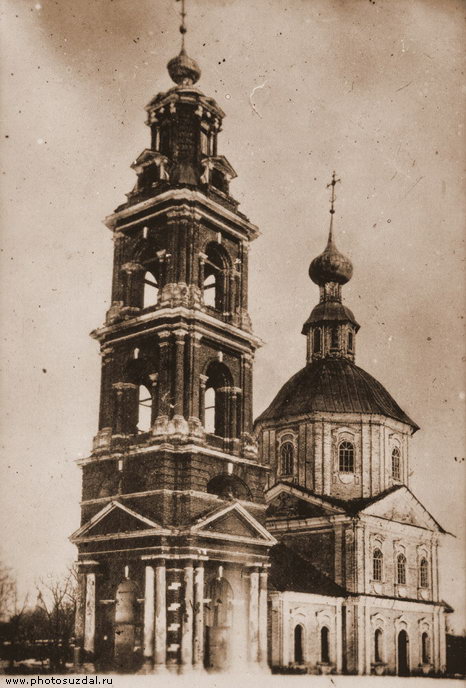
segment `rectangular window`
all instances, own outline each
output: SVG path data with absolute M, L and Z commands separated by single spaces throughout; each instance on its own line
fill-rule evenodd
M 210 154 L 210 136 L 205 130 L 201 129 L 201 135 L 200 133 L 201 141 L 201 154 L 205 156 L 209 156 Z

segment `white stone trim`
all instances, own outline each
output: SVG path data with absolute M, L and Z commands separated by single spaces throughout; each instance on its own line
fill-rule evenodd
M 149 529 L 155 529 L 159 532 L 170 533 L 172 529 L 164 529 L 157 523 L 138 513 L 117 501 L 112 501 L 97 513 L 86 523 L 74 532 L 69 539 L 73 542 L 78 538 L 82 538 L 83 535 L 102 520 L 109 514 L 116 509 L 119 509 L 140 521 L 149 527 Z M 105 535 L 106 536 L 93 536 L 106 538 L 109 536 Z

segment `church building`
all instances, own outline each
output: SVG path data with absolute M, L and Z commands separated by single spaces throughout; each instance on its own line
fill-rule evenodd
M 286 383 L 253 426 L 252 407 L 253 360 L 260 341 L 253 333 L 248 312 L 248 250 L 259 231 L 239 209 L 229 190 L 236 171 L 221 153 L 220 136 L 224 114 L 215 100 L 199 91 L 200 66 L 186 54 L 183 41 L 181 53 L 167 64 L 174 87 L 155 96 L 146 107 L 151 144 L 131 164 L 138 180 L 126 200 L 105 221 L 114 239 L 112 298 L 104 323 L 91 334 L 99 343 L 102 364 L 99 423 L 91 454 L 78 462 L 82 470 L 81 526 L 70 536 L 78 551 L 79 593 L 75 626 L 75 659 L 77 668 L 148 673 L 243 670 L 306 671 L 312 673 L 440 673 L 445 667 L 445 612 L 450 610 L 439 598 L 437 547 L 442 528 L 409 490 L 409 444 L 416 427 L 379 382 L 354 364 L 358 322 L 342 301 L 342 286 L 351 278 L 352 264 L 336 248 L 333 236 L 333 199 L 328 245 L 311 264 L 310 277 L 320 288 L 320 301 L 302 328 L 307 340 L 306 366 Z
M 350 309 L 342 303 L 342 287 L 350 280 L 353 270 L 351 262 L 337 250 L 333 236 L 334 194 L 336 180 L 333 174 L 330 228 L 326 249 L 310 263 L 309 276 L 319 288 L 320 299 L 301 329 L 307 340 L 306 365 L 287 382 L 255 423 L 262 463 L 270 467 L 267 492 L 267 530 L 280 542 L 270 551 L 271 567 L 269 596 L 270 658 L 271 666 L 304 666 L 311 672 L 365 674 L 431 674 L 445 672 L 445 613 L 452 610 L 439 599 L 438 562 L 439 536 L 445 532 L 409 489 L 409 457 L 411 436 L 419 429 L 378 381 L 355 364 L 356 341 L 359 325 Z

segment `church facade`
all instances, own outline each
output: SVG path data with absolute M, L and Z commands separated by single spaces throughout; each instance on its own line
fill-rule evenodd
M 331 227 L 327 248 L 311 265 L 310 276 L 320 286 L 320 301 L 303 327 L 308 342 L 306 366 L 287 383 L 253 426 L 252 409 L 252 367 L 259 340 L 253 333 L 248 312 L 248 247 L 259 231 L 239 209 L 228 187 L 236 172 L 217 149 L 224 114 L 216 102 L 198 89 L 199 67 L 183 50 L 167 66 L 175 86 L 153 98 L 146 108 L 151 142 L 132 164 L 138 179 L 124 204 L 105 220 L 114 240 L 112 302 L 103 325 L 92 333 L 99 343 L 102 362 L 99 425 L 90 456 L 79 461 L 82 471 L 81 525 L 70 538 L 78 550 L 79 593 L 75 627 L 77 667 L 150 672 L 205 670 L 296 670 L 324 673 L 442 672 L 445 662 L 445 606 L 439 599 L 437 548 L 442 529 L 409 490 L 409 442 L 417 427 L 378 382 L 354 364 L 358 322 L 342 302 L 341 287 L 351 276 L 352 264 L 336 250 Z
M 270 603 L 270 661 L 272 666 L 301 666 L 310 672 L 366 674 L 438 674 L 445 671 L 445 614 L 449 609 L 439 598 L 438 569 L 438 542 L 443 530 L 409 489 L 409 453 L 411 436 L 418 428 L 378 381 L 354 364 L 358 324 L 352 312 L 342 302 L 342 286 L 352 277 L 352 264 L 337 250 L 333 236 L 334 175 L 329 239 L 324 252 L 310 263 L 310 278 L 319 286 L 320 299 L 302 328 L 307 340 L 306 366 L 287 382 L 255 423 L 263 462 L 271 467 L 267 492 L 267 527 L 280 543 L 271 550 Z

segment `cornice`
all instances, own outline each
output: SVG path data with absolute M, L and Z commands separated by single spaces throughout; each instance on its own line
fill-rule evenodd
M 223 206 L 210 199 L 201 192 L 185 188 L 180 189 L 170 189 L 165 192 L 124 209 L 115 212 L 104 219 L 104 224 L 109 228 L 114 230 L 119 220 L 123 220 L 151 208 L 155 208 L 163 203 L 167 201 L 187 201 L 199 204 L 202 208 L 195 208 L 199 212 L 205 212 L 202 207 L 208 210 L 213 211 L 234 225 L 239 227 L 248 234 L 250 240 L 257 238 L 260 234 L 258 227 L 240 216 L 230 211 Z M 136 220 L 132 224 L 139 224 L 147 221 L 148 217 L 146 216 Z M 118 232 L 130 225 L 127 224 L 118 226 Z M 234 227 L 226 227 L 230 232 L 235 233 Z M 170 208 L 164 208 L 162 212 L 167 212 Z M 216 222 L 218 221 L 214 218 L 210 218 Z
M 217 319 L 201 310 L 186 308 L 182 305 L 175 308 L 163 308 L 139 315 L 124 322 L 109 326 L 104 326 L 91 332 L 91 337 L 100 341 L 114 334 L 118 334 L 138 325 L 153 322 L 158 322 L 153 327 L 111 339 L 106 343 L 111 344 L 151 333 L 157 332 L 162 329 L 172 330 L 183 329 L 188 333 L 212 336 L 218 341 L 222 341 L 231 345 L 231 340 L 226 338 L 214 330 L 202 328 L 199 323 L 219 329 L 247 342 L 256 349 L 263 345 L 263 341 L 258 337 L 229 323 Z M 166 319 L 184 318 L 188 323 L 167 323 Z M 244 347 L 245 352 L 249 351 L 248 347 Z
M 84 466 L 93 463 L 97 463 L 111 460 L 114 461 L 123 458 L 127 459 L 136 456 L 163 451 L 175 454 L 203 454 L 224 460 L 228 462 L 233 463 L 251 466 L 263 471 L 270 472 L 270 467 L 252 460 L 240 457 L 217 450 L 207 446 L 201 446 L 193 444 L 185 444 L 178 446 L 165 442 L 161 442 L 144 447 L 136 446 L 130 447 L 124 451 L 117 450 L 113 453 L 102 456 L 92 456 L 78 459 L 74 462 L 79 466 Z
M 278 431 L 287 427 L 301 423 L 309 423 L 322 422 L 330 424 L 355 424 L 380 425 L 399 433 L 409 436 L 413 435 L 411 426 L 388 416 L 379 414 L 346 412 L 318 411 L 308 412 L 309 413 L 293 416 L 285 416 L 279 420 L 254 421 L 255 432 L 270 430 Z

